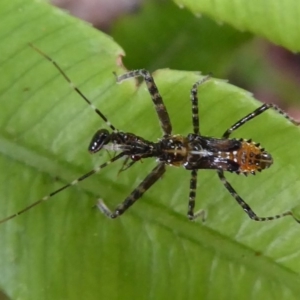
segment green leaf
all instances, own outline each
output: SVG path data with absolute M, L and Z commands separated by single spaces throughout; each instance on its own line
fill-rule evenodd
M 186 217 L 190 174 L 182 168 L 169 168 L 165 176 L 119 219 L 110 220 L 91 207 L 102 197 L 111 208 L 120 203 L 156 164 L 149 158 L 117 176 L 122 162 L 109 166 L 77 186 L 72 187 L 16 218 L 0 225 L 0 286 L 4 293 L 14 299 L 165 299 L 167 294 L 169 299 L 297 299 L 299 294 L 299 226 L 290 218 L 264 223 L 252 222 L 224 188 L 213 171 L 199 171 L 197 208 L 204 208 L 208 214 L 206 223 L 188 221 Z M 90 139 L 96 130 L 107 127 L 69 85 L 51 63 L 27 45 L 32 43 L 53 58 L 91 101 L 102 111 L 117 128 L 132 132 L 154 141 L 162 136 L 156 115 L 144 84 L 138 88 L 133 80 L 117 86 L 112 72 L 123 73 L 119 65 L 123 50 L 107 36 L 45 4 L 26 0 L 11 2 L 5 1 L 0 3 L 1 20 L 7 25 L 0 27 L 1 40 L 0 125 L 0 219 L 9 216 L 109 159 L 107 152 L 90 158 L 87 149 Z M 260 216 L 269 216 L 298 206 L 300 162 L 297 158 L 300 145 L 300 131 L 275 112 L 267 112 L 240 129 L 234 136 L 254 139 L 271 152 L 275 161 L 274 166 L 261 174 L 247 178 L 229 174 L 228 179 L 241 195 Z M 199 88 L 201 131 L 203 135 L 219 136 L 236 121 L 259 106 L 249 93 L 215 78 Z M 154 77 L 171 116 L 174 132 L 185 135 L 191 132 L 191 107 L 189 96 L 192 84 L 202 77 L 196 73 L 163 69 L 155 72 Z
M 250 1 L 244 0 L 237 1 L 225 0 L 210 1 L 180 0 L 174 0 L 181 8 L 185 7 L 189 9 L 196 15 L 203 14 L 210 16 L 218 22 L 223 22 L 231 25 L 237 29 L 250 32 L 264 37 L 276 44 L 283 46 L 288 49 L 295 52 L 300 50 L 300 42 L 299 35 L 300 25 L 299 21 L 300 13 L 300 2 L 296 0 L 280 1 L 282 0 L 267 0 L 263 1 L 259 0 L 254 0 Z

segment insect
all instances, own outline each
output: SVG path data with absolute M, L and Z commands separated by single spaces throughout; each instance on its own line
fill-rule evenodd
M 134 134 L 121 131 L 111 124 L 102 112 L 93 105 L 82 92 L 78 89 L 55 61 L 31 44 L 30 46 L 45 58 L 50 61 L 72 87 L 100 117 L 106 124 L 110 131 L 106 129 L 100 129 L 93 136 L 88 149 L 90 153 L 96 153 L 104 149 L 117 153 L 114 157 L 84 175 L 35 202 L 16 213 L 0 221 L 0 223 L 10 220 L 52 197 L 65 189 L 75 185 L 120 159 L 125 158 L 120 171 L 128 169 L 139 160 L 152 157 L 157 159 L 157 164 L 148 175 L 114 210 L 110 210 L 103 200 L 99 200 L 97 207 L 108 217 L 113 219 L 119 217 L 143 195 L 165 173 L 167 165 L 182 167 L 190 172 L 190 186 L 187 217 L 192 220 L 201 215 L 202 211 L 194 212 L 197 182 L 197 172 L 201 169 L 210 169 L 216 171 L 222 184 L 250 218 L 256 221 L 267 221 L 276 219 L 286 216 L 292 216 L 299 224 L 300 222 L 290 210 L 274 216 L 262 217 L 257 216 L 251 208 L 237 193 L 224 176 L 225 171 L 246 175 L 261 171 L 271 166 L 273 162 L 272 156 L 259 145 L 251 140 L 229 138 L 232 132 L 269 109 L 273 109 L 295 125 L 300 125 L 274 104 L 264 104 L 238 121 L 225 131 L 222 138 L 217 138 L 202 136 L 199 129 L 198 100 L 198 87 L 208 81 L 211 77 L 207 76 L 193 84 L 190 94 L 190 98 L 192 105 L 192 120 L 193 132 L 185 136 L 172 134 L 172 127 L 168 112 L 151 74 L 145 69 L 132 71 L 116 77 L 117 83 L 136 77 L 140 77 L 144 79 L 156 111 L 163 134 L 162 138 L 157 142 L 152 142 Z

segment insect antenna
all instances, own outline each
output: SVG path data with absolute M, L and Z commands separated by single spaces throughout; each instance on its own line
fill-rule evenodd
M 34 207 L 45 201 L 46 201 L 55 195 L 64 190 L 72 186 L 76 185 L 80 182 L 84 180 L 94 174 L 97 173 L 104 168 L 110 164 L 124 156 L 125 154 L 126 153 L 122 152 L 117 155 L 108 161 L 97 167 L 80 177 L 65 185 L 40 199 L 19 211 L 1 220 L 0 219 L 0 224 L 3 223 L 20 215 Z
M 72 89 L 74 89 L 86 102 L 93 110 L 93 111 L 97 113 L 107 125 L 108 126 L 115 132 L 119 132 L 118 131 L 108 120 L 102 112 L 91 103 L 91 102 L 79 89 L 71 80 L 56 62 L 50 57 L 35 46 L 33 44 L 29 43 L 29 46 L 53 64 L 54 66 L 61 74 L 70 85 Z

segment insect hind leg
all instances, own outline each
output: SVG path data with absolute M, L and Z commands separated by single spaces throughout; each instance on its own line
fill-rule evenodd
M 260 217 L 255 214 L 251 208 L 237 193 L 226 179 L 222 170 L 218 170 L 217 172 L 220 179 L 225 187 L 229 192 L 232 196 L 242 208 L 244 211 L 249 217 L 250 218 L 255 221 L 270 221 L 281 218 L 286 216 L 290 216 L 294 218 L 293 219 L 299 223 L 300 223 L 300 220 L 297 219 L 291 211 L 287 211 L 283 213 L 277 215 L 266 217 Z
M 109 209 L 102 199 L 99 200 L 96 206 L 100 209 L 100 211 L 108 217 L 113 219 L 118 217 L 122 214 L 142 196 L 163 174 L 165 171 L 165 164 L 163 163 L 159 163 L 151 172 L 132 192 L 127 198 L 112 211 Z
M 277 106 L 274 104 L 270 103 L 266 103 L 261 106 L 253 111 L 253 112 L 247 115 L 238 121 L 227 130 L 225 132 L 223 135 L 223 138 L 228 138 L 231 134 L 231 133 L 239 128 L 252 119 L 253 119 L 261 114 L 267 110 L 271 108 L 291 122 L 293 124 L 299 127 L 300 123 L 291 117 L 285 112 Z
M 164 135 L 170 135 L 172 131 L 172 127 L 168 112 L 165 106 L 162 98 L 155 83 L 153 78 L 150 73 L 150 72 L 144 69 L 140 69 L 138 70 L 130 71 L 130 72 L 123 74 L 119 76 L 116 75 L 117 82 L 120 83 L 128 79 L 140 76 L 144 78 L 147 87 L 155 107 L 160 123 Z

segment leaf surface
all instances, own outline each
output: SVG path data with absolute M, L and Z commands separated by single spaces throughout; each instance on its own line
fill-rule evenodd
M 47 202 L 0 226 L 0 286 L 4 293 L 14 299 L 165 299 L 165 295 L 172 299 L 267 299 L 297 299 L 299 292 L 299 226 L 290 218 L 267 223 L 257 223 L 249 220 L 222 185 L 213 171 L 199 171 L 197 206 L 209 212 L 206 223 L 188 221 L 186 215 L 190 174 L 182 168 L 169 168 L 166 174 L 144 197 L 119 219 L 111 220 L 100 214 L 93 206 L 100 197 L 112 208 L 124 199 L 155 165 L 155 160 L 145 160 L 117 176 L 121 162 L 108 167 L 79 185 L 65 190 Z M 83 92 L 109 119 L 117 128 L 132 132 L 154 141 L 162 136 L 156 115 L 144 84 L 138 87 L 133 79 L 117 86 L 112 72 L 123 73 L 119 63 L 123 50 L 106 35 L 98 32 L 86 24 L 42 3 L 25 0 L 11 2 L 5 1 L 0 4 L 1 18 L 7 25 L 0 28 L 2 54 L 0 60 L 2 75 L 0 83 L 0 185 L 0 219 L 23 208 L 109 159 L 109 155 L 104 152 L 94 157 L 89 156 L 87 149 L 90 139 L 97 129 L 106 128 L 104 123 L 69 86 L 53 65 L 28 46 L 29 41 L 53 58 Z M 275 162 L 273 167 L 261 174 L 247 178 L 231 174 L 227 177 L 240 194 L 260 216 L 266 216 L 297 207 L 300 184 L 298 150 L 300 146 L 300 131 L 274 112 L 267 112 L 235 133 L 235 137 L 252 138 L 272 153 Z M 219 136 L 236 121 L 260 105 L 248 93 L 216 78 L 199 88 L 201 131 L 203 135 Z M 202 77 L 196 73 L 163 69 L 155 72 L 154 77 L 171 116 L 174 133 L 187 134 L 191 132 L 191 107 L 189 95 L 192 84 Z

